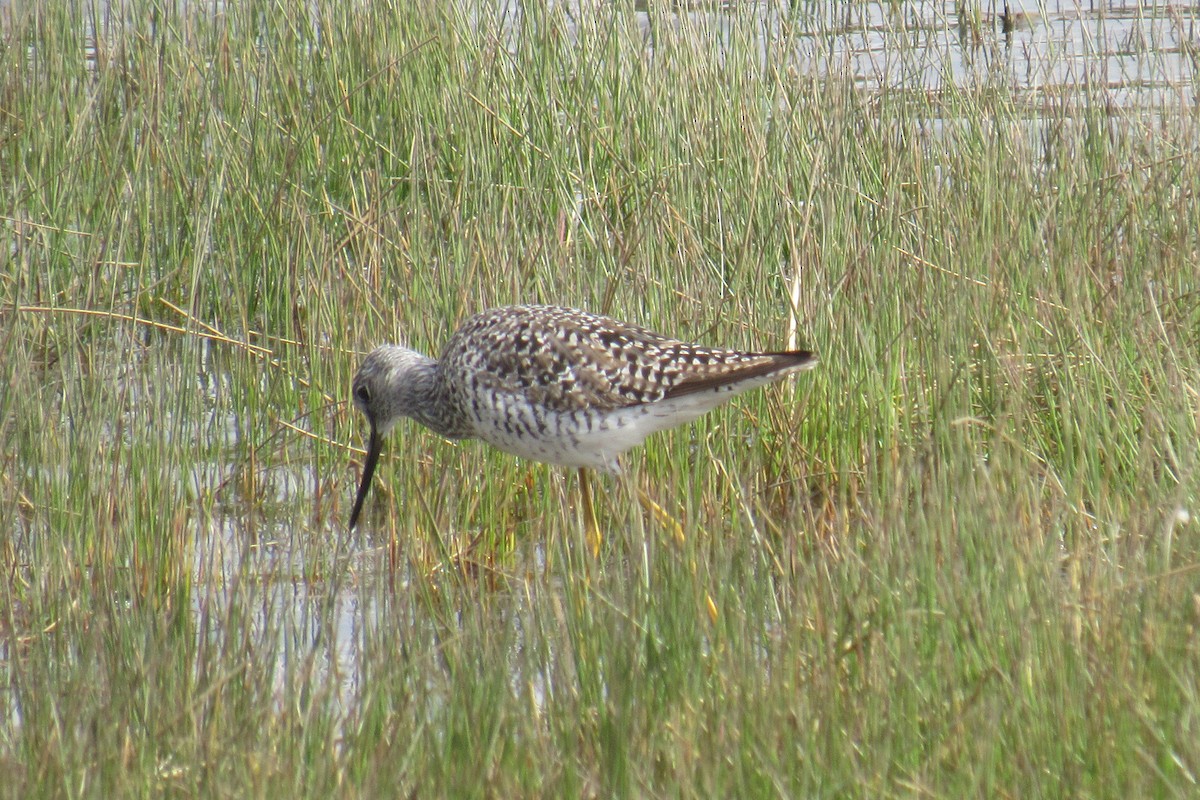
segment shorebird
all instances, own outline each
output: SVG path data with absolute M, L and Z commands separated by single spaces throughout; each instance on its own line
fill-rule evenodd
M 597 552 L 600 540 L 586 469 L 619 473 L 618 457 L 653 433 L 688 423 L 738 394 L 814 367 L 818 358 L 810 351 L 751 352 L 707 347 L 666 337 L 607 317 L 565 307 L 526 305 L 495 308 L 467 319 L 449 341 L 439 361 L 400 345 L 380 345 L 364 359 L 353 381 L 353 404 L 366 415 L 370 428 L 366 460 L 349 522 L 352 529 L 358 522 L 387 433 L 400 418 L 409 417 L 448 439 L 479 438 L 506 452 L 537 461 L 578 468 L 586 535 Z

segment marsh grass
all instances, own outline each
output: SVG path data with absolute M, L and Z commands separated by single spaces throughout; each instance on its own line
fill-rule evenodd
M 151 4 L 24 4 L 5 10 L 0 49 L 0 180 L 3 186 L 0 535 L 0 793 L 30 796 L 1192 796 L 1197 778 L 1200 399 L 1200 176 L 1196 106 L 1117 107 L 1103 85 L 1037 97 L 996 78 L 932 91 L 864 85 L 835 67 L 818 79 L 788 66 L 789 37 L 824 35 L 798 3 L 763 57 L 758 5 L 706 16 L 653 7 L 641 26 L 628 2 L 573 9 L 248 2 L 201 10 Z M 632 454 L 627 477 L 599 481 L 606 548 L 593 560 L 578 530 L 575 476 L 401 425 L 391 436 L 362 531 L 346 532 L 362 427 L 343 401 L 360 353 L 386 339 L 437 352 L 460 317 L 495 304 L 540 301 L 582 305 L 702 342 L 774 348 L 794 336 L 822 354 L 819 370 L 750 396 Z M 635 503 L 640 487 L 677 519 L 684 538 Z

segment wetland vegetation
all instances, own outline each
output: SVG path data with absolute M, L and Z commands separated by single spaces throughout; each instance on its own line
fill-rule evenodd
M 708 9 L 617 1 L 584 6 L 250 0 L 241 4 L 25 3 L 0 6 L 0 790 L 2 797 L 1191 797 L 1200 776 L 1200 125 L 1195 9 L 1102 19 L 1130 24 L 1103 67 L 1021 42 L 1068 26 L 1052 13 L 1013 32 L 990 5 L 896 4 L 729 4 Z M 385 340 L 436 353 L 462 317 L 513 301 L 576 305 L 709 345 L 816 348 L 818 369 L 743 398 L 630 454 L 627 479 L 597 481 L 606 545 L 596 559 L 583 544 L 572 475 L 402 424 L 392 434 L 361 525 L 347 531 L 365 426 L 346 400 L 360 355 Z M 877 59 L 841 49 L 846 36 L 883 43 Z M 672 518 L 647 515 L 633 497 L 643 487 Z M 1137 75 L 1115 80 L 1109 58 L 1139 63 Z

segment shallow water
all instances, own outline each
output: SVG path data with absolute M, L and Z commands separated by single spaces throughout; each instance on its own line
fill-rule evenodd
M 1147 3 L 1128 0 L 1088 3 L 1054 1 L 1042 3 L 1027 2 L 970 4 L 950 2 L 880 3 L 766 2 L 753 3 L 676 3 L 688 9 L 665 15 L 669 24 L 686 25 L 713 37 L 714 43 L 730 42 L 733 28 L 750 15 L 759 30 L 758 39 L 765 66 L 793 70 L 805 76 L 847 76 L 865 88 L 944 90 L 952 86 L 1003 85 L 1022 93 L 1060 95 L 1087 88 L 1108 90 L 1116 104 L 1195 103 L 1200 48 L 1200 12 L 1194 3 Z M 573 2 L 563 8 L 574 32 L 594 18 L 601 5 Z M 653 49 L 656 25 L 663 24 L 663 16 L 643 11 L 635 12 L 649 48 Z M 501 14 L 516 29 L 522 17 L 518 3 Z
M 1106 90 L 1115 105 L 1195 104 L 1200 55 L 1200 7 L 1196 3 L 1107 0 L 1096 2 L 1005 0 L 971 3 L 930 0 L 922 2 L 803 2 L 723 0 L 639 0 L 631 7 L 650 53 L 662 26 L 687 27 L 712 39 L 718 60 L 738 27 L 753 24 L 764 68 L 792 70 L 801 75 L 847 77 L 863 87 L 935 91 L 982 84 L 1005 86 L 1022 94 L 1059 96 L 1087 88 Z M 630 5 L 602 0 L 571 0 L 546 7 L 510 0 L 476 2 L 462 0 L 463 12 L 477 24 L 496 28 L 514 47 L 526 25 L 563 24 L 568 35 L 577 37 L 608 22 L 613 14 L 629 13 Z M 89 31 L 109 38 L 125 24 L 119 3 L 100 3 L 83 20 Z M 314 42 L 321 38 L 319 13 L 311 18 Z M 0 19 L 15 13 L 7 0 L 0 0 Z M 207 13 L 223 14 L 224 4 L 204 4 Z M 175 12 L 184 15 L 188 3 L 180 1 Z M 87 59 L 94 64 L 94 46 Z

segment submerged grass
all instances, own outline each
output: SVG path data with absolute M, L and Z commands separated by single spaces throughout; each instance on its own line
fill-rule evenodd
M 1196 106 L 1116 109 L 1103 87 L 1047 98 L 1038 117 L 1001 80 L 932 92 L 863 87 L 837 69 L 817 80 L 788 65 L 788 36 L 809 35 L 802 4 L 776 28 L 764 67 L 754 7 L 711 18 L 652 8 L 647 30 L 624 2 L 579 12 L 393 4 L 252 2 L 183 11 L 159 4 L 23 4 L 2 13 L 0 141 L 6 267 L 0 280 L 0 558 L 0 767 L 3 796 L 1095 796 L 1192 796 L 1200 769 L 1198 468 L 1200 456 L 1200 176 Z M 752 395 L 633 454 L 627 479 L 602 482 L 608 542 L 599 560 L 588 556 L 575 516 L 573 476 L 402 426 L 393 435 L 362 533 L 345 532 L 361 425 L 343 402 L 360 352 L 385 339 L 436 352 L 461 316 L 499 303 L 536 301 L 582 305 L 701 342 L 784 348 L 791 332 L 821 352 L 822 366 L 791 384 Z M 632 501 L 641 486 L 682 523 L 683 539 Z

